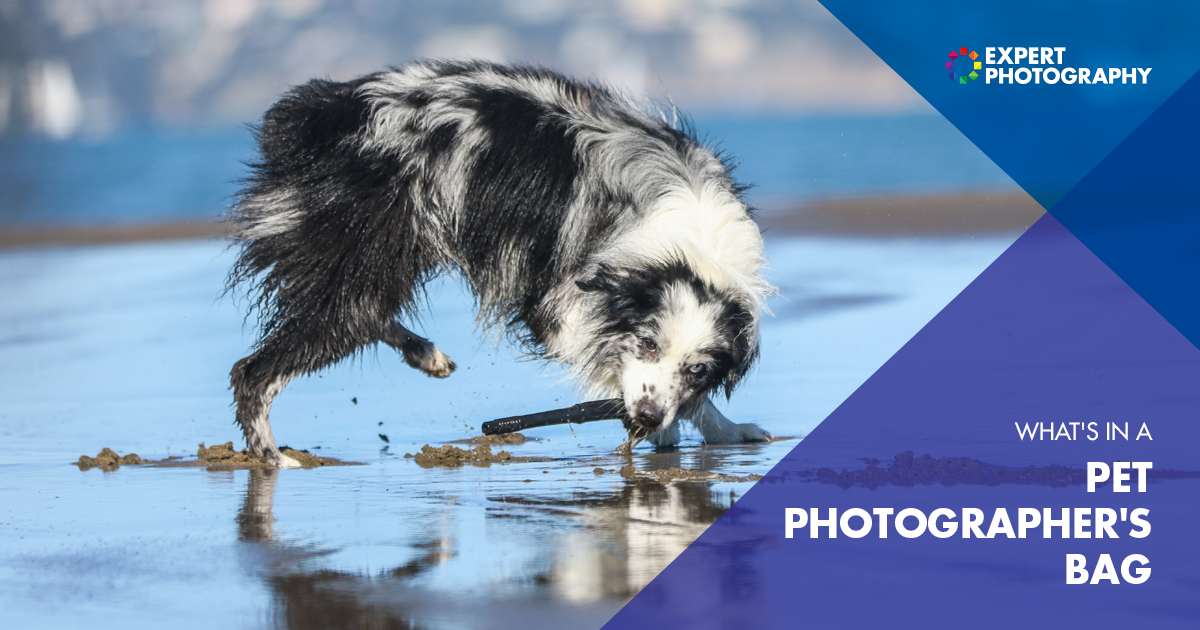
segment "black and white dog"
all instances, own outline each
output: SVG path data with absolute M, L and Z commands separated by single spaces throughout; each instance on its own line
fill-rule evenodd
M 235 364 L 231 374 L 237 417 L 251 452 L 283 468 L 298 465 L 278 450 L 267 418 L 272 401 L 292 378 L 322 369 L 380 340 L 398 350 L 408 364 L 441 379 L 457 367 L 446 354 L 396 321 L 418 309 L 423 283 L 444 271 L 461 270 L 477 297 L 481 324 L 514 333 L 531 353 L 566 365 L 592 396 L 622 396 L 633 419 L 657 446 L 677 443 L 681 419 L 691 420 L 709 444 L 768 440 L 772 436 L 753 424 L 733 424 L 714 407 L 708 396 L 720 387 L 729 395 L 758 357 L 760 310 L 772 289 L 759 273 L 764 264 L 762 240 L 725 162 L 690 134 L 601 85 L 577 82 L 545 69 L 474 62 L 423 62 L 344 83 L 316 80 L 291 90 L 267 112 L 257 132 L 261 158 L 231 213 L 241 254 L 230 276 L 231 287 L 245 282 L 254 288 L 262 333 L 253 353 Z

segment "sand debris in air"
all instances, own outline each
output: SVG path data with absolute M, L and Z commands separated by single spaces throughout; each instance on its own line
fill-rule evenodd
M 550 458 L 538 457 L 516 457 L 507 451 L 503 451 L 493 454 L 489 444 L 482 444 L 473 449 L 466 450 L 450 445 L 436 447 L 426 444 L 418 454 L 405 453 L 405 457 L 414 459 L 417 464 L 425 468 L 441 466 L 455 467 L 467 464 L 481 466 L 487 466 L 493 463 L 509 463 L 551 461 Z

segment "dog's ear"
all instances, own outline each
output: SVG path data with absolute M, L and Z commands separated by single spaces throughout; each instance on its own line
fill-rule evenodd
M 753 364 L 753 359 L 737 361 L 732 368 L 726 373 L 725 378 L 721 381 L 720 386 L 728 400 L 731 396 L 733 391 L 748 372 Z
M 601 264 L 591 277 L 575 282 L 581 290 L 595 294 L 600 311 L 595 314 L 606 323 L 604 329 L 607 333 L 630 332 L 647 322 L 661 298 L 658 291 L 661 284 L 654 275 L 634 268 L 616 267 Z
M 729 322 L 735 332 L 733 336 L 730 354 L 730 367 L 720 384 L 728 400 L 731 396 L 733 391 L 753 366 L 759 355 L 758 337 L 754 328 L 756 324 L 752 316 L 746 310 L 740 310 L 730 317 Z
M 629 281 L 633 273 L 626 269 L 616 268 L 606 265 L 600 265 L 595 274 L 588 278 L 575 281 L 576 285 L 585 292 L 598 292 L 606 294 L 606 299 L 609 310 L 614 313 L 633 307 L 639 303 L 636 288 Z
M 600 291 L 609 293 L 613 293 L 619 290 L 620 285 L 618 279 L 621 274 L 618 270 L 606 264 L 600 264 L 593 275 L 576 281 L 576 285 L 582 290 L 586 292 L 595 292 Z
M 576 284 L 578 288 L 585 292 L 610 292 L 616 287 L 611 282 L 607 282 L 605 278 L 599 275 L 588 278 L 576 280 Z

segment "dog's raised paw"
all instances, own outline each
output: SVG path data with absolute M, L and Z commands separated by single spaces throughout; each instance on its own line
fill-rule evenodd
M 437 348 L 434 348 L 432 354 L 423 360 L 418 368 L 430 376 L 437 378 L 445 378 L 449 376 L 456 370 L 457 366 L 455 362 Z

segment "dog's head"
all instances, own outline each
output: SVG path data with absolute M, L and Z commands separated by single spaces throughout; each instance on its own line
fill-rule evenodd
M 625 268 L 601 266 L 591 278 L 577 282 L 580 289 L 594 296 L 598 323 L 592 366 L 602 373 L 593 375 L 619 388 L 633 423 L 651 432 L 671 425 L 676 419 L 687 416 L 712 392 L 721 388 L 728 397 L 758 357 L 758 318 L 749 300 L 734 291 L 716 288 L 700 279 L 686 264 L 675 262 Z

